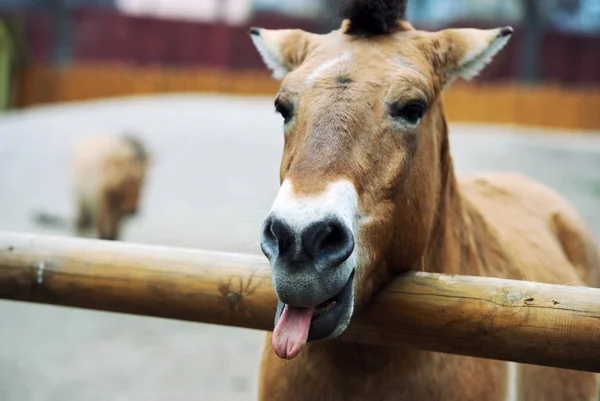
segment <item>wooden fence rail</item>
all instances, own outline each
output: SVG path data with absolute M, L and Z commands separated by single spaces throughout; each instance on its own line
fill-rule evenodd
M 92 240 L 52 237 L 0 232 L 0 298 L 101 310 L 267 330 L 272 330 L 276 303 L 268 266 L 263 257 Z M 480 277 L 456 276 L 412 272 L 399 277 L 380 294 L 370 309 L 355 317 L 343 339 L 374 344 L 401 346 L 407 345 L 426 350 L 589 371 L 600 372 L 600 289 Z

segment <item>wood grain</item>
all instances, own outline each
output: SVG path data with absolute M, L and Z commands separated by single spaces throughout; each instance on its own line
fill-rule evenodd
M 0 298 L 200 322 L 272 331 L 276 301 L 271 282 L 269 267 L 264 257 L 93 240 L 42 236 L 0 232 Z M 555 285 L 482 277 L 455 276 L 413 272 L 399 277 L 383 291 L 367 310 L 354 317 L 353 322 L 342 338 L 346 340 L 392 346 L 410 346 L 426 350 L 589 371 L 600 372 L 600 289 Z

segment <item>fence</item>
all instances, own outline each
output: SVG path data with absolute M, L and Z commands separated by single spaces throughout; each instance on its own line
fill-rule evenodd
M 25 69 L 20 78 L 18 104 L 23 107 L 43 103 L 82 100 L 131 95 L 183 92 L 218 92 L 249 95 L 268 94 L 273 96 L 278 91 L 279 83 L 269 77 L 265 70 L 253 70 L 235 71 L 218 69 L 194 68 L 187 69 L 139 67 L 120 65 L 88 65 L 70 65 L 64 68 L 36 67 Z M 494 83 L 475 84 L 457 83 L 446 92 L 444 99 L 447 116 L 452 121 L 517 124 L 557 128 L 592 130 L 600 130 L 600 92 L 595 88 L 571 88 L 548 85 L 530 87 L 518 84 Z
M 262 257 L 81 239 L 47 237 L 0 232 L 0 298 L 176 319 L 266 330 L 272 330 L 276 304 L 268 266 Z M 600 289 L 480 277 L 454 276 L 414 272 L 399 277 L 380 294 L 369 310 L 355 317 L 342 340 L 392 346 L 402 344 L 432 351 L 582 370 L 600 372 Z
M 127 16 L 109 8 L 86 8 L 67 11 L 68 27 L 60 47 L 53 25 L 53 13 L 41 9 L 12 16 L 24 24 L 23 36 L 28 48 L 28 66 L 19 70 L 15 105 L 23 107 L 38 104 L 131 95 L 182 92 L 221 92 L 235 94 L 275 94 L 279 83 L 269 78 L 263 63 L 251 42 L 247 31 L 249 25 L 271 28 L 300 28 L 315 32 L 325 31 L 324 20 L 307 20 L 288 18 L 281 15 L 258 13 L 244 26 L 230 26 L 220 23 L 200 23 Z M 525 29 L 516 25 L 516 32 L 507 46 L 477 79 L 478 84 L 456 84 L 444 95 L 449 120 L 464 122 L 503 123 L 580 130 L 600 130 L 600 72 L 600 52 L 595 51 L 600 43 L 600 37 L 553 31 L 545 32 L 539 53 L 540 85 L 529 87 L 516 83 Z M 488 22 L 458 21 L 453 26 L 491 27 Z

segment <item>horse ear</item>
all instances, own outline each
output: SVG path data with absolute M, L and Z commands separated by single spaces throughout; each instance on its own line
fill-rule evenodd
M 266 65 L 269 68 L 273 71 L 273 78 L 281 79 L 291 71 L 298 67 L 305 59 L 310 50 L 314 45 L 317 35 L 313 34 L 297 29 L 270 30 L 261 28 L 251 28 L 249 32 L 252 40 Z
M 457 78 L 468 80 L 478 75 L 491 61 L 496 54 L 505 46 L 513 32 L 512 27 L 504 27 L 489 30 L 473 29 L 447 29 L 436 34 L 434 50 L 434 65 L 439 66 L 443 81 L 447 86 Z

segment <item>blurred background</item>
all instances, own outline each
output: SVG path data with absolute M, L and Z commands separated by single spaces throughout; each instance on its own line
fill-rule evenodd
M 259 254 L 259 228 L 278 189 L 278 171 L 283 142 L 280 119 L 273 111 L 273 98 L 280 84 L 271 78 L 247 35 L 248 27 L 299 28 L 324 33 L 339 26 L 335 0 L 0 0 L 0 229 L 73 237 L 70 226 L 41 225 L 34 215 L 43 212 L 73 220 L 75 211 L 69 159 L 73 143 L 91 132 L 120 133 L 124 130 L 136 131 L 153 157 L 142 193 L 139 215 L 125 222 L 123 241 Z M 600 0 L 412 0 L 407 13 L 414 27 L 431 30 L 455 27 L 489 28 L 512 24 L 516 32 L 507 46 L 474 82 L 457 82 L 444 94 L 450 127 L 452 151 L 458 173 L 488 170 L 516 170 L 535 177 L 556 189 L 578 207 L 596 237 L 600 239 Z M 0 401 L 201 400 L 255 400 L 256 378 L 263 333 L 249 330 L 0 301 Z

